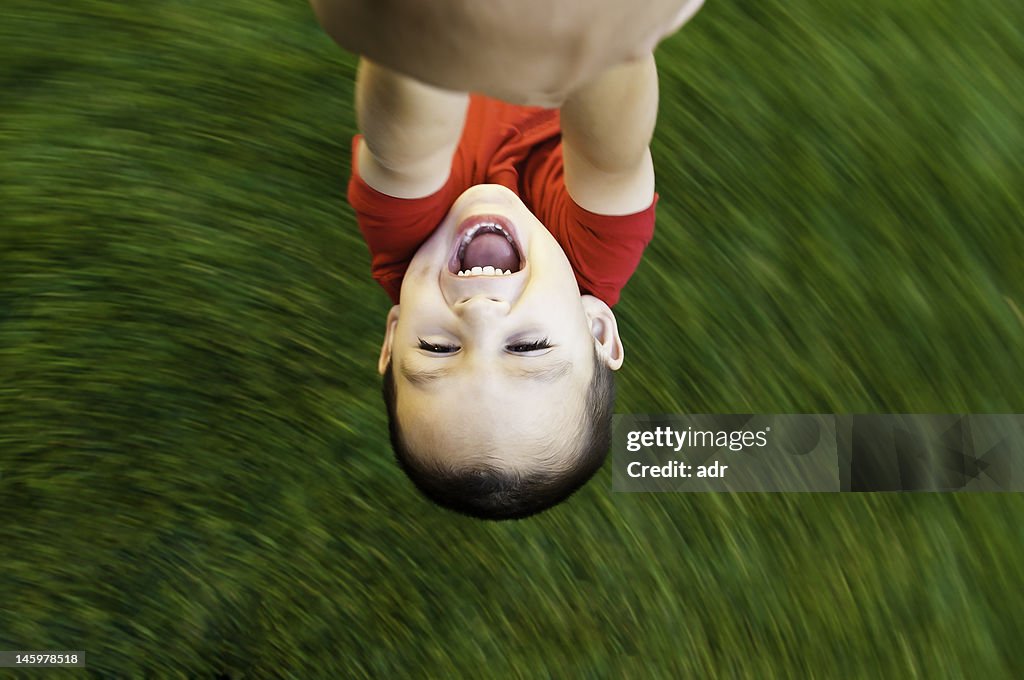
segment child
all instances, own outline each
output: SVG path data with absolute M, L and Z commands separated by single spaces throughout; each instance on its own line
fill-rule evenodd
M 657 113 L 657 76 L 652 55 L 611 69 L 571 95 L 559 110 L 523 107 L 434 88 L 362 59 L 357 81 L 356 108 L 361 133 L 354 139 L 349 199 L 372 255 L 372 273 L 396 304 L 388 314 L 380 364 L 394 450 L 401 466 L 424 494 L 441 505 L 473 516 L 497 519 L 525 517 L 563 500 L 599 470 L 609 447 L 615 384 L 611 375 L 623 362 L 623 348 L 611 307 L 634 270 L 654 230 L 654 173 L 649 147 Z

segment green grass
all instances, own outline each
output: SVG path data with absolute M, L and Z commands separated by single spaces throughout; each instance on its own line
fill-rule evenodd
M 344 199 L 351 133 L 354 62 L 323 35 L 304 2 L 248 2 L 242 10 L 197 2 L 118 3 L 100 0 L 47 3 L 5 0 L 0 28 L 0 649 L 85 649 L 92 673 L 130 677 L 455 677 L 1008 677 L 1022 677 L 1024 502 L 1020 495 L 612 495 L 608 468 L 570 502 L 526 522 L 493 524 L 455 517 L 422 501 L 391 460 L 374 363 L 388 301 L 368 276 L 368 256 Z M 661 200 L 657 236 L 617 309 L 628 355 L 619 377 L 621 412 L 1024 412 L 1024 5 L 1014 1 L 880 2 L 718 0 L 659 50 L 663 98 L 654 148 Z

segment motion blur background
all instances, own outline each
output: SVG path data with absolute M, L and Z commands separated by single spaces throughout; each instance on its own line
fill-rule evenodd
M 303 1 L 234 3 L 3 0 L 0 24 L 0 649 L 76 649 L 99 674 L 251 677 L 652 677 L 709 676 L 1022 677 L 1024 500 L 1020 495 L 612 495 L 608 468 L 567 504 L 521 523 L 483 523 L 453 516 L 422 501 L 391 460 L 375 363 L 388 303 L 368 274 L 368 255 L 343 197 L 349 164 L 355 60 L 326 38 Z M 628 357 L 619 379 L 619 412 L 1024 412 L 1024 5 L 1014 0 L 871 0 L 716 0 L 658 50 L 663 100 L 653 149 L 661 198 L 656 237 L 617 309 Z

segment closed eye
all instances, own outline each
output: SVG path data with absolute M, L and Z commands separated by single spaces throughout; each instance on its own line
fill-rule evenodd
M 519 342 L 505 346 L 507 351 L 515 353 L 525 353 L 537 351 L 550 348 L 552 346 L 546 338 L 540 340 L 529 342 Z
M 460 348 L 456 345 L 452 345 L 433 343 L 428 342 L 422 339 L 418 339 L 419 344 L 418 348 L 428 352 L 440 354 L 448 354 L 457 352 Z

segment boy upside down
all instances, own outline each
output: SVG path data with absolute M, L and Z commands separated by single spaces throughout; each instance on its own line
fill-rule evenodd
M 571 92 L 558 110 L 510 104 L 483 96 L 435 88 L 362 57 L 356 83 L 356 110 L 360 133 L 354 139 L 348 197 L 372 256 L 372 275 L 392 298 L 379 363 L 393 449 L 400 466 L 423 494 L 448 509 L 484 519 L 523 518 L 559 503 L 583 485 L 601 467 L 610 446 L 615 372 L 623 364 L 624 350 L 612 309 L 654 233 L 656 195 L 650 149 L 659 100 L 654 57 L 648 54 L 610 68 Z

